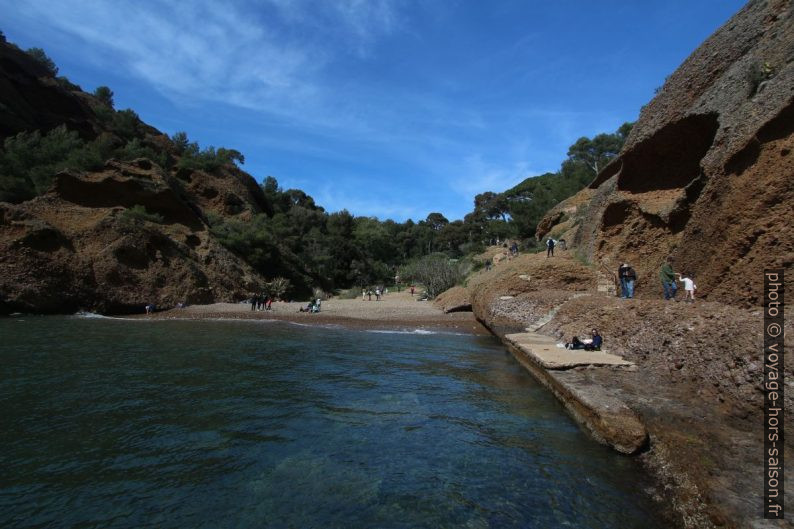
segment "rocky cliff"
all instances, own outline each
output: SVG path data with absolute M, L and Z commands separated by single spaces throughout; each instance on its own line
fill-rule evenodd
M 164 167 L 146 158 L 124 162 L 112 159 L 93 171 L 62 171 L 55 175 L 49 190 L 35 198 L 15 204 L 0 202 L 0 314 L 18 311 L 61 313 L 88 310 L 109 313 L 140 312 L 147 302 L 160 306 L 240 300 L 264 281 L 252 268 L 218 243 L 208 227 L 209 216 L 246 218 L 269 208 L 261 189 L 251 176 L 229 163 L 213 171 L 179 169 L 179 155 L 171 139 L 129 113 L 124 116 L 136 134 L 132 139 L 113 127 L 114 110 L 100 107 L 96 99 L 62 78 L 56 78 L 36 60 L 12 45 L 2 42 L 0 46 L 0 140 L 25 131 L 48 131 L 63 125 L 87 141 L 100 138 L 109 146 L 122 146 L 131 139 L 169 163 Z
M 644 107 L 620 155 L 598 175 L 588 188 L 551 211 L 539 225 L 537 237 L 552 234 L 572 242 L 582 257 L 613 270 L 622 262 L 631 262 L 640 274 L 637 296 L 657 296 L 660 289 L 655 272 L 668 254 L 675 258 L 675 270 L 695 275 L 701 297 L 748 307 L 758 305 L 762 297 L 763 268 L 786 268 L 786 287 L 794 287 L 794 230 L 790 229 L 794 191 L 794 6 L 787 0 L 752 1 L 709 38 L 668 78 L 658 95 Z
M 537 236 L 567 239 L 569 251 L 557 250 L 557 256 L 527 255 L 500 262 L 486 254 L 496 265 L 469 278 L 467 296 L 477 317 L 498 335 L 531 331 L 565 341 L 598 328 L 604 337 L 606 350 L 634 363 L 638 370 L 573 369 L 560 376 L 571 386 L 621 401 L 639 416 L 650 436 L 648 451 L 639 457 L 660 481 L 655 494 L 672 505 L 676 523 L 685 527 L 780 527 L 788 525 L 762 520 L 761 414 L 763 399 L 762 285 L 764 268 L 785 268 L 787 289 L 794 287 L 794 232 L 791 219 L 794 190 L 794 5 L 791 1 L 752 1 L 707 40 L 667 79 L 666 84 L 642 112 L 619 156 L 599 174 L 589 187 L 549 211 L 538 227 Z M 674 257 L 676 271 L 695 275 L 699 299 L 694 304 L 663 302 L 657 272 L 667 255 Z M 638 272 L 637 300 L 616 298 L 612 277 L 621 262 L 630 262 Z M 786 424 L 791 429 L 792 396 L 785 396 Z M 787 379 L 793 377 L 794 361 L 787 357 L 783 367 Z M 786 316 L 785 333 L 791 336 L 794 318 Z

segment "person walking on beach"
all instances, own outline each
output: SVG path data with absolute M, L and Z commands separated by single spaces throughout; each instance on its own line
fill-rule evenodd
M 668 256 L 665 263 L 660 268 L 659 273 L 660 281 L 661 281 L 664 294 L 664 298 L 666 301 L 671 299 L 675 300 L 675 296 L 677 289 L 675 277 L 675 273 L 673 269 L 673 262 L 674 260 L 672 256 Z
M 554 251 L 555 241 L 550 236 L 547 240 L 547 258 L 554 255 Z
M 366 289 L 364 288 L 362 288 L 362 301 L 366 301 Z
M 258 299 L 256 294 L 252 292 L 251 297 L 251 311 L 255 311 L 256 309 Z

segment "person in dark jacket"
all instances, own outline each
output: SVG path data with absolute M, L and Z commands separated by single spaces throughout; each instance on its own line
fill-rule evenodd
M 668 256 L 664 264 L 660 268 L 659 273 L 660 281 L 661 281 L 664 293 L 664 299 L 668 300 L 672 299 L 675 300 L 675 296 L 677 289 L 675 274 L 673 268 L 673 260 L 672 256 Z
M 592 342 L 584 345 L 584 350 L 595 351 L 600 351 L 603 343 L 603 339 L 600 335 L 597 329 L 593 329 L 591 334 L 592 336 Z

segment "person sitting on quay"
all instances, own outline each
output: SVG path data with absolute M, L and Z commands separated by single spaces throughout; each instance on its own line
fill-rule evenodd
M 584 346 L 584 349 L 590 351 L 600 351 L 603 343 L 603 339 L 597 330 L 598 329 L 593 329 L 591 333 L 592 338 L 590 343 L 586 343 Z
M 565 349 L 577 350 L 600 351 L 603 344 L 603 339 L 597 330 L 598 329 L 593 329 L 591 333 L 592 339 L 581 341 L 577 336 L 573 336 L 570 342 L 565 344 Z

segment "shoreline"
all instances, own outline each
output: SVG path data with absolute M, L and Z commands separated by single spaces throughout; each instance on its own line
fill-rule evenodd
M 300 312 L 299 309 L 306 306 L 306 302 L 275 302 L 271 311 L 252 311 L 250 303 L 218 303 L 163 310 L 149 315 L 143 314 L 128 316 L 135 319 L 200 321 L 217 320 L 262 321 L 280 321 L 315 326 L 336 326 L 359 330 L 437 330 L 476 335 L 492 335 L 490 331 L 469 312 L 459 312 L 446 314 L 428 301 L 416 301 L 409 293 L 389 293 L 379 301 L 372 301 L 333 299 L 323 301 L 321 311 L 317 313 Z

